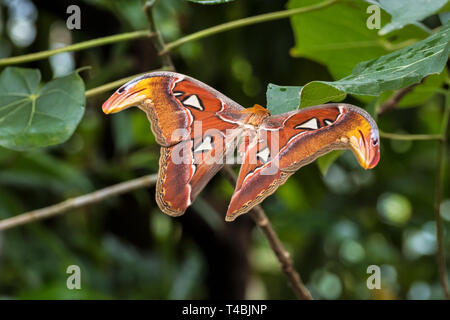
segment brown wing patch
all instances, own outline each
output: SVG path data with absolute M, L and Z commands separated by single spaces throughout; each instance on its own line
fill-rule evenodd
M 351 136 L 360 128 L 364 128 L 367 132 L 372 131 L 376 132 L 376 126 L 372 126 L 368 115 L 360 109 L 348 106 L 324 105 L 324 106 L 309 108 L 268 118 L 258 131 L 258 143 L 249 144 L 245 152 L 247 156 L 242 164 L 236 187 L 227 212 L 226 220 L 231 221 L 241 214 L 248 212 L 251 208 L 261 202 L 287 180 L 290 175 L 303 166 L 309 164 L 320 156 L 332 150 L 350 148 L 349 141 Z M 270 154 L 266 152 L 263 159 L 256 157 L 256 163 L 249 163 L 250 155 L 257 154 L 270 149 Z M 272 147 L 278 142 L 278 147 Z

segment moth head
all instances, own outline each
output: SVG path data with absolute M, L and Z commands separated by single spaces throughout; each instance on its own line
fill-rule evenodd
M 361 166 L 365 169 L 372 169 L 378 164 L 380 157 L 380 142 L 378 129 L 376 123 L 367 112 L 357 107 L 348 105 L 344 105 L 342 109 L 347 115 L 347 116 L 351 121 L 347 122 L 353 124 L 348 126 L 343 137 L 340 139 L 344 142 L 347 143 Z
M 107 114 L 119 112 L 132 106 L 137 106 L 144 102 L 147 96 L 148 96 L 147 92 L 149 89 L 149 82 L 151 78 L 145 75 L 140 77 L 139 77 L 132 80 L 122 86 L 109 98 L 105 101 L 102 107 L 103 112 Z

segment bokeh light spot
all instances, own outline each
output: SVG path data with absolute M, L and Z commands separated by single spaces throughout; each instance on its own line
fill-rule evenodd
M 348 262 L 352 263 L 356 263 L 361 261 L 365 256 L 365 251 L 362 245 L 358 242 L 354 240 L 347 240 L 342 243 L 342 244 L 339 251 L 341 258 Z
M 379 214 L 383 217 L 385 221 L 391 224 L 398 225 L 402 225 L 409 221 L 411 217 L 412 211 L 412 207 L 409 200 L 404 196 L 399 194 L 393 193 L 385 193 L 380 196 L 377 203 L 377 207 Z

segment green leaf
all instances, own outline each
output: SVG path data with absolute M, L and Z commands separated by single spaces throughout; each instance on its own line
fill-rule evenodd
M 295 40 L 295 47 L 290 52 L 293 57 L 305 57 L 323 64 L 327 66 L 333 78 L 337 79 L 349 74 L 355 65 L 359 62 L 377 57 L 388 52 L 380 46 L 378 39 L 377 30 L 369 30 L 366 26 L 366 20 L 368 16 L 365 12 L 367 4 L 362 1 L 348 2 L 337 3 L 329 7 L 323 9 L 302 14 L 291 17 L 291 22 Z M 290 9 L 309 6 L 318 2 L 314 0 L 290 0 L 287 5 Z
M 300 103 L 300 108 L 316 105 L 322 104 L 331 101 L 335 102 L 345 100 L 346 94 L 335 88 L 324 83 L 318 82 L 312 82 L 304 86 L 300 91 L 301 100 Z
M 55 78 L 38 89 L 41 76 L 39 70 L 9 67 L 0 74 L 0 145 L 7 148 L 18 150 L 22 150 L 58 144 L 64 142 L 72 135 L 83 115 L 85 103 L 85 91 L 84 84 L 80 76 L 75 72 L 63 77 Z
M 450 23 L 448 23 L 437 32 L 426 39 L 409 46 L 373 60 L 363 62 L 357 65 L 350 76 L 334 82 L 322 82 L 330 85 L 343 92 L 364 95 L 378 95 L 385 91 L 398 89 L 420 81 L 424 77 L 430 74 L 439 74 L 443 69 L 446 64 L 450 50 Z
M 439 18 L 442 24 L 443 24 L 447 23 L 450 19 L 450 12 L 444 12 L 439 14 Z
M 427 75 L 441 73 L 445 66 L 450 52 L 450 21 L 437 32 L 424 40 L 373 60 L 363 62 L 357 65 L 352 74 L 340 80 L 332 82 L 322 81 L 313 81 L 302 87 L 291 87 L 285 94 L 290 96 L 285 97 L 286 105 L 292 106 L 292 99 L 297 98 L 300 91 L 300 106 L 305 107 L 310 105 L 343 99 L 346 94 L 377 96 L 386 91 L 396 90 L 418 82 Z M 283 101 L 278 100 L 276 105 L 270 105 L 273 101 L 280 98 L 270 96 L 274 90 L 267 90 L 268 109 L 275 114 L 279 113 L 276 106 L 283 105 Z M 286 113 L 286 107 L 279 110 Z
M 267 107 L 271 114 L 275 115 L 291 111 L 297 109 L 300 104 L 300 91 L 301 87 L 291 86 L 280 86 L 273 84 L 269 83 L 266 91 Z
M 306 87 L 288 86 L 280 86 L 270 83 L 267 88 L 266 95 L 268 109 L 272 115 L 276 115 L 294 110 L 300 107 L 301 108 L 308 106 L 322 104 L 331 101 L 342 101 L 346 96 L 346 94 L 328 85 L 318 82 L 314 82 L 304 90 Z
M 409 24 L 415 24 L 425 28 L 423 25 L 418 23 L 420 21 L 433 14 L 443 7 L 449 0 L 435 0 L 431 1 L 427 0 L 370 0 L 369 2 L 377 5 L 387 12 L 392 16 L 391 22 L 385 25 L 379 32 L 380 35 L 383 35 L 393 31 L 393 30 L 400 29 Z
M 188 0 L 188 1 L 196 3 L 210 5 L 226 3 L 234 1 L 235 0 Z
M 426 32 L 415 26 L 410 26 L 392 34 L 387 37 L 380 37 L 376 29 L 371 30 L 367 28 L 367 20 L 369 16 L 366 11 L 369 4 L 360 0 L 341 1 L 323 9 L 309 12 L 291 17 L 291 23 L 295 38 L 295 47 L 291 49 L 291 55 L 295 57 L 304 57 L 320 63 L 326 66 L 334 79 L 339 79 L 349 74 L 357 63 L 373 59 L 390 52 L 397 46 L 404 45 L 405 41 L 411 41 L 411 39 L 422 39 L 428 36 Z M 317 4 L 317 0 L 290 0 L 288 4 L 289 8 L 297 8 Z M 388 22 L 389 17 L 387 13 L 381 10 L 381 24 Z

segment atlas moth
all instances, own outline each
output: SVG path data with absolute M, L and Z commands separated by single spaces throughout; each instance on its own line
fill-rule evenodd
M 118 112 L 132 106 L 137 106 L 146 113 L 151 125 L 151 129 L 161 149 L 158 178 L 156 186 L 156 201 L 162 211 L 172 216 L 182 215 L 210 180 L 223 166 L 237 146 L 236 140 L 240 140 L 238 155 L 242 162 L 237 181 L 226 215 L 226 221 L 232 221 L 238 216 L 247 212 L 271 194 L 300 168 L 332 150 L 343 149 L 350 149 L 363 168 L 370 169 L 376 166 L 380 158 L 379 135 L 376 123 L 366 111 L 350 104 L 332 103 L 306 108 L 272 116 L 267 109 L 257 104 L 247 109 L 209 86 L 188 76 L 172 72 L 152 72 L 134 79 L 119 88 L 103 105 L 102 110 L 107 114 Z

